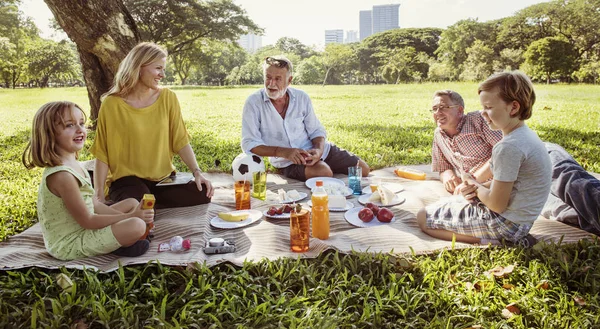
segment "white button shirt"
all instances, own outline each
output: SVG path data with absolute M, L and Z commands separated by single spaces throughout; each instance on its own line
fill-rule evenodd
M 250 153 L 253 148 L 261 145 L 303 149 L 307 150 L 313 148 L 312 139 L 319 137 L 326 137 L 326 131 L 316 116 L 309 96 L 303 91 L 291 87 L 286 90 L 290 98 L 287 111 L 284 120 L 275 108 L 263 88 L 249 96 L 244 105 L 242 121 L 242 135 L 241 148 L 246 153 Z M 293 162 L 281 157 L 269 157 L 270 163 L 277 168 L 283 168 L 289 166 Z M 328 156 L 330 149 L 330 143 L 326 141 L 322 158 L 323 160 Z

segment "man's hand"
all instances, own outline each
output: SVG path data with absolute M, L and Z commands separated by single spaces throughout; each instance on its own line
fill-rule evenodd
M 321 160 L 322 153 L 320 149 L 309 149 L 307 151 L 309 155 L 308 157 L 305 157 L 306 162 L 306 166 L 312 166 L 319 162 L 320 158 Z
M 311 155 L 306 151 L 302 149 L 294 148 L 282 148 L 280 152 L 281 152 L 282 157 L 283 157 L 289 160 L 295 164 L 307 165 L 307 159 L 311 159 Z

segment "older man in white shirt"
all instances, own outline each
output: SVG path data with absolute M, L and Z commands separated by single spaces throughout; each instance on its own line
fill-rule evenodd
M 274 167 L 282 169 L 285 176 L 303 181 L 313 177 L 331 177 L 335 173 L 348 174 L 348 167 L 359 165 L 362 169 L 363 176 L 367 176 L 370 170 L 368 165 L 355 155 L 334 145 L 326 140 L 326 132 L 314 112 L 311 101 L 307 94 L 300 90 L 288 87 L 292 81 L 292 63 L 286 58 L 282 56 L 266 57 L 263 64 L 265 87 L 249 96 L 243 108 L 242 137 L 241 145 L 244 152 L 256 154 L 260 156 L 268 156 L 270 162 Z

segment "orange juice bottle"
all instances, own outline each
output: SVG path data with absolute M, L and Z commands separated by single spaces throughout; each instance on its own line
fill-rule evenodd
M 328 196 L 323 186 L 323 181 L 317 180 L 316 183 L 316 187 L 313 193 L 311 198 L 312 206 L 312 236 L 319 239 L 324 240 L 329 239 L 330 226 L 329 219 Z
M 144 194 L 142 201 L 142 209 L 150 209 L 154 208 L 155 202 L 155 198 L 153 194 Z M 141 240 L 146 239 L 150 232 L 154 227 L 154 223 L 148 223 L 147 226 L 145 234 L 139 239 Z

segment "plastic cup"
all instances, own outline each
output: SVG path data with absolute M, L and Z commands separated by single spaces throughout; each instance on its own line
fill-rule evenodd
M 306 209 L 302 209 L 300 212 L 292 211 L 290 215 L 290 247 L 291 251 L 296 252 L 305 252 L 309 250 L 309 242 L 310 220 L 310 212 Z
M 236 181 L 234 185 L 235 193 L 235 198 L 236 210 L 240 210 L 251 209 L 250 196 L 250 181 Z
M 361 195 L 362 193 L 361 181 L 362 177 L 362 169 L 361 167 L 351 166 L 353 167 L 348 167 L 348 185 L 350 189 L 352 189 L 353 194 L 356 195 Z
M 255 199 L 265 200 L 266 198 L 266 189 L 267 173 L 265 172 L 253 172 L 252 174 L 253 178 L 253 182 L 252 197 L 257 198 Z

